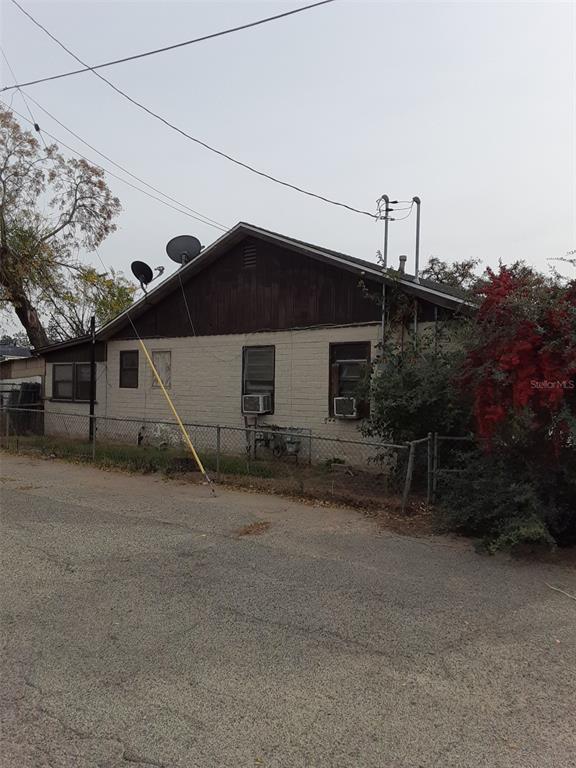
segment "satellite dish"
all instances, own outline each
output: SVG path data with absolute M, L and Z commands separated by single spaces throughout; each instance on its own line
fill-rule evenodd
M 175 237 L 169 241 L 166 247 L 166 251 L 170 259 L 177 263 L 184 265 L 199 255 L 202 249 L 202 245 L 196 237 L 188 235 L 181 235 Z
M 133 261 L 131 265 L 131 271 L 139 282 L 142 289 L 146 292 L 146 287 L 154 278 L 153 271 L 145 262 L 139 261 Z

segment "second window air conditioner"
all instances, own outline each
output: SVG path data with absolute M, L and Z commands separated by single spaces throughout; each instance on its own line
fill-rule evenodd
M 245 414 L 249 414 L 256 415 L 270 413 L 272 410 L 272 399 L 270 394 L 256 394 L 252 395 L 242 395 L 242 412 Z
M 336 418 L 349 419 L 355 419 L 359 418 L 356 398 L 352 397 L 334 397 L 333 404 L 334 415 Z

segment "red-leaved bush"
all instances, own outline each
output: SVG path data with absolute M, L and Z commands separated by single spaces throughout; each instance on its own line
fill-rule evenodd
M 474 336 L 464 366 L 463 383 L 471 390 L 477 433 L 490 450 L 496 435 L 507 442 L 519 439 L 517 418 L 521 415 L 524 438 L 531 436 L 545 443 L 554 445 L 555 452 L 573 443 L 576 399 L 576 282 L 564 283 L 556 278 L 547 278 L 521 266 L 513 268 L 501 267 L 498 273 L 487 269 L 487 278 L 478 290 L 481 299 Z

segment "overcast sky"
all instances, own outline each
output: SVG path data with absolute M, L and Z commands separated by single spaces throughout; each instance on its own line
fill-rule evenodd
M 523 259 L 538 267 L 576 247 L 575 150 L 575 4 L 550 2 L 398 3 L 341 1 L 243 32 L 102 71 L 128 93 L 195 136 L 267 172 L 324 195 L 372 212 L 381 193 L 404 199 L 419 195 L 422 200 L 422 259 L 435 255 L 449 261 L 478 257 L 488 264 Z M 81 137 L 153 185 L 209 217 L 230 226 L 241 220 L 371 260 L 382 243 L 382 224 L 293 192 L 252 174 L 184 139 L 128 103 L 91 73 L 30 87 L 29 94 Z M 206 34 L 306 4 L 287 2 L 90 2 L 21 1 L 22 5 L 81 58 L 92 64 Z M 105 262 L 127 272 L 134 258 L 172 267 L 164 252 L 165 243 L 176 234 L 195 233 L 206 246 L 221 232 L 173 211 L 110 177 L 109 184 L 124 206 L 117 229 L 99 249 Z M 20 82 L 76 68 L 75 62 L 7 0 L 2 0 L 2 46 Z M 390 227 L 390 255 L 393 265 L 400 253 L 408 253 L 411 268 L 415 222 L 413 217 Z M 31 104 L 40 126 L 104 166 L 110 166 Z M 20 94 L 2 94 L 20 113 L 27 114 Z M 2 85 L 14 82 L 2 61 Z

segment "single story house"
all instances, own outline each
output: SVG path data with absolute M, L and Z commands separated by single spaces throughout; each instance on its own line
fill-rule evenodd
M 365 365 L 376 358 L 381 334 L 381 304 L 374 298 L 381 295 L 383 280 L 412 299 L 418 331 L 433 326 L 440 319 L 469 310 L 471 306 L 457 289 L 401 272 L 384 274 L 379 265 L 244 223 L 239 223 L 141 298 L 133 306 L 96 331 L 96 416 L 140 422 L 173 421 L 172 414 L 140 347 L 142 338 L 184 423 L 242 426 L 253 424 L 305 429 L 325 437 L 358 438 L 357 421 L 365 412 L 353 396 Z M 40 353 L 45 362 L 45 413 L 89 414 L 91 339 L 84 337 L 46 347 Z

